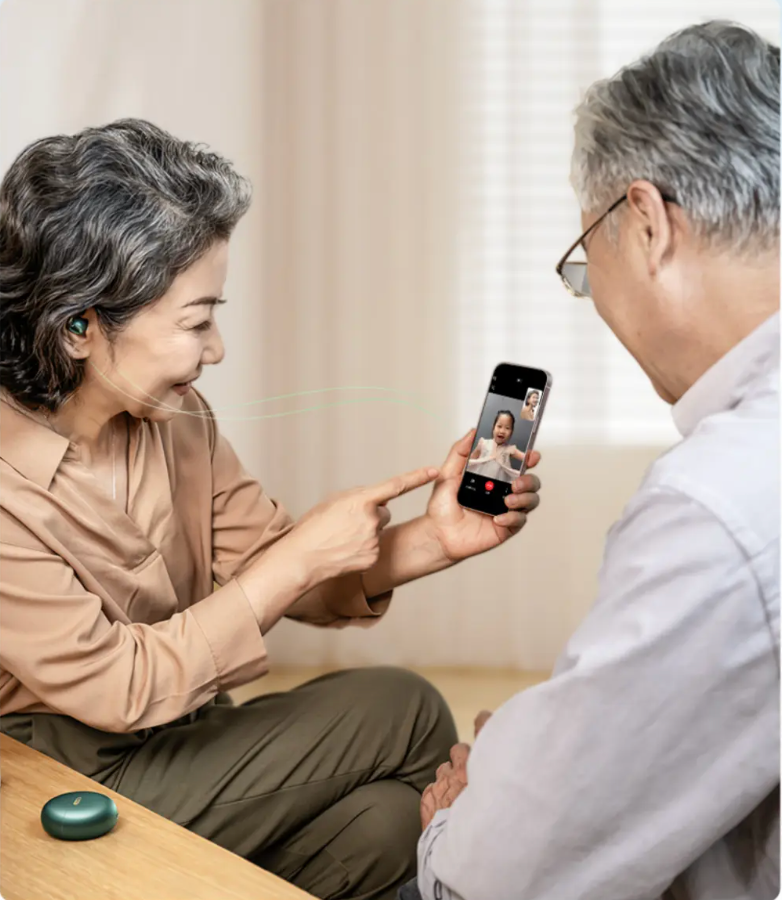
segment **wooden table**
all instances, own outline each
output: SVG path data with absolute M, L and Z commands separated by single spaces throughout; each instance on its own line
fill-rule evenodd
M 0 734 L 0 892 L 5 900 L 160 900 L 313 900 L 312 896 L 226 850 L 194 834 L 42 754 L 6 736 Z M 120 816 L 113 831 L 95 840 L 66 842 L 54 839 L 43 830 L 40 819 L 41 808 L 48 799 L 62 793 L 81 790 L 98 791 L 114 798 Z

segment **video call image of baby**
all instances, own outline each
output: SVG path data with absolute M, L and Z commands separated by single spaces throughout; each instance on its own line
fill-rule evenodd
M 519 474 L 529 440 L 532 426 L 527 423 L 531 420 L 517 420 L 513 408 L 521 417 L 530 399 L 529 392 L 523 407 L 518 399 L 490 394 L 483 412 L 469 460 L 466 466 L 466 471 L 491 479 L 512 482 Z M 532 415 L 533 420 L 536 410 L 536 406 Z

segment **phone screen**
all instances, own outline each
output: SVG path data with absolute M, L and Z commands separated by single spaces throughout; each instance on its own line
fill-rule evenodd
M 512 482 L 525 470 L 525 455 L 532 447 L 551 382 L 550 374 L 542 370 L 502 362 L 494 371 L 479 420 L 474 441 L 458 493 L 458 501 L 462 506 L 494 516 L 508 511 L 503 498 L 511 491 Z

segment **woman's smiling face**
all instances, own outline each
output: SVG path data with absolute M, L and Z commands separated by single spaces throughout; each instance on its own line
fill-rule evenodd
M 223 343 L 214 318 L 214 309 L 221 301 L 228 268 L 228 243 L 220 240 L 188 268 L 177 276 L 169 289 L 159 300 L 136 315 L 116 336 L 113 345 L 101 334 L 93 309 L 86 312 L 89 324 L 85 338 L 76 340 L 77 356 L 88 356 L 89 360 L 84 381 L 77 393 L 89 394 L 92 403 L 100 392 L 102 404 L 117 405 L 134 416 L 160 422 L 170 419 L 181 407 L 190 384 L 200 376 L 203 366 L 219 363 L 224 355 Z

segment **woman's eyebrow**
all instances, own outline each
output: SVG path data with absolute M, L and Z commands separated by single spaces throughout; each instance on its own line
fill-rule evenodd
M 192 300 L 185 304 L 184 304 L 183 308 L 200 305 L 205 305 L 214 306 L 220 304 L 226 303 L 227 299 L 220 298 L 213 296 L 207 296 Z

